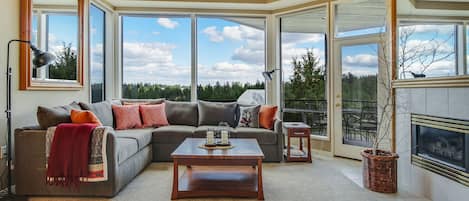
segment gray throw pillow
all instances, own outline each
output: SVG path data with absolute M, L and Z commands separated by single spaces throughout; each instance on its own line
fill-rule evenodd
M 199 126 L 204 125 L 213 125 L 217 126 L 221 122 L 226 122 L 232 127 L 236 127 L 236 111 L 238 106 L 236 102 L 226 103 L 219 102 L 215 102 L 199 101 L 198 105 L 199 113 Z
M 84 110 L 88 110 L 92 112 L 96 115 L 103 125 L 104 126 L 114 127 L 113 118 L 112 104 L 111 101 L 105 101 L 96 103 L 91 104 L 82 102 L 79 103 L 82 109 Z
M 167 119 L 170 125 L 180 125 L 197 126 L 198 120 L 198 112 L 197 103 L 189 102 L 181 102 L 169 101 L 165 101 L 165 110 Z
M 53 126 L 56 126 L 61 123 L 71 123 L 71 121 L 70 114 L 72 109 L 81 110 L 81 109 L 78 103 L 74 102 L 73 102 L 68 105 L 59 106 L 50 108 L 42 106 L 38 106 L 37 113 L 37 120 L 41 129 L 45 130 L 46 129 Z
M 239 114 L 240 114 L 238 123 L 238 127 L 242 127 L 259 128 L 259 117 L 260 105 L 256 105 L 258 106 L 245 107 L 241 106 L 239 108 Z

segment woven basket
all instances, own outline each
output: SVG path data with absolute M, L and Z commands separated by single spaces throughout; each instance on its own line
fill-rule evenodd
M 373 191 L 383 193 L 397 193 L 397 163 L 398 155 L 394 153 L 389 152 L 380 150 L 377 151 L 378 155 L 373 155 L 372 150 L 368 149 L 361 152 L 363 159 L 363 183 L 365 187 Z

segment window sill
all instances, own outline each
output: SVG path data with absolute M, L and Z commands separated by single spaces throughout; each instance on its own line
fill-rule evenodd
M 469 75 L 464 75 L 460 76 L 443 77 L 429 78 L 417 78 L 413 79 L 397 80 L 393 80 L 392 83 L 392 87 L 395 88 L 431 88 L 454 87 L 469 87 Z
M 329 141 L 329 137 L 327 136 L 312 135 L 310 135 L 310 138 L 314 140 Z

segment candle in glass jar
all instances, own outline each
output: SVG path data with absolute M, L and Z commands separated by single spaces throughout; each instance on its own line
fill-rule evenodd
M 207 131 L 206 136 L 207 145 L 208 144 L 214 144 L 214 131 Z
M 221 143 L 224 144 L 228 144 L 229 140 L 228 142 L 228 131 L 224 130 L 222 130 L 221 133 Z

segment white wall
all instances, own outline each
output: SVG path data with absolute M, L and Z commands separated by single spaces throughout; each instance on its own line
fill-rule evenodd
M 69 103 L 73 101 L 89 101 L 87 58 L 85 57 L 85 68 L 84 72 L 85 78 L 85 85 L 83 89 L 78 91 L 22 91 L 18 90 L 19 80 L 19 68 L 18 64 L 19 52 L 18 43 L 13 43 L 10 54 L 10 63 L 13 69 L 13 79 L 12 77 L 13 93 L 12 99 L 13 105 L 12 112 L 13 122 L 13 127 L 15 128 L 27 125 L 37 125 L 36 114 L 37 105 L 54 106 Z M 0 7 L 0 26 L 2 29 L 0 32 L 0 114 L 0 145 L 6 145 L 6 116 L 4 112 L 6 101 L 5 92 L 6 94 L 6 64 L 7 44 L 10 39 L 19 39 L 19 13 L 20 9 L 19 4 L 20 0 L 2 0 L 2 4 Z M 0 164 L 0 170 L 4 171 L 5 161 Z M 88 28 L 85 25 L 85 34 Z M 85 55 L 87 51 L 85 47 Z
M 454 181 L 411 164 L 411 121 L 410 114 L 413 113 L 461 119 L 469 120 L 469 88 L 418 88 L 414 89 L 397 89 L 396 94 L 396 139 L 397 151 L 400 157 L 398 163 L 398 183 L 400 191 L 407 191 L 430 199 L 434 201 L 456 201 L 467 200 L 469 196 L 469 188 Z

